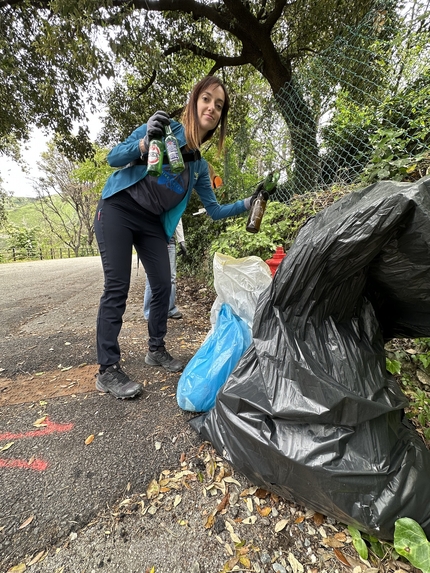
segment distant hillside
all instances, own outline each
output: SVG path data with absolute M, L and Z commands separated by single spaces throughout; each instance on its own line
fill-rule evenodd
M 42 218 L 38 211 L 35 208 L 36 198 L 16 197 L 7 198 L 6 206 L 7 218 L 9 222 L 20 227 L 32 228 L 40 226 L 42 222 Z
M 30 229 L 37 227 L 40 228 L 45 226 L 43 218 L 35 206 L 37 199 L 35 198 L 21 197 L 12 197 L 7 199 L 6 209 L 8 222 L 20 227 L 24 227 Z

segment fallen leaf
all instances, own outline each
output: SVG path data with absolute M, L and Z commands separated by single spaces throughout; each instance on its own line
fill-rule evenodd
M 229 501 L 229 493 L 227 493 L 223 498 L 221 502 L 218 505 L 216 509 L 216 513 L 218 513 L 222 511 L 227 505 Z
M 325 516 L 320 513 L 316 512 L 313 516 L 313 520 L 315 524 L 315 525 L 320 526 L 324 522 Z
M 351 566 L 350 563 L 344 555 L 339 549 L 334 548 L 334 553 L 336 557 L 340 562 L 349 567 Z
M 206 528 L 204 529 L 209 529 L 213 527 L 215 520 L 215 518 L 213 514 L 210 514 L 207 519 L 204 526 Z
M 9 449 L 14 443 L 15 442 L 10 442 L 8 443 L 2 447 L 1 446 L 0 451 L 5 451 Z
M 29 567 L 37 563 L 43 559 L 47 554 L 47 551 L 43 550 L 42 550 L 27 564 Z
M 233 543 L 241 543 L 241 541 L 234 531 L 233 527 L 229 521 L 225 521 L 225 526 L 228 531 L 229 531 L 231 539 L 232 539 Z
M 228 483 L 233 483 L 239 486 L 241 486 L 241 484 L 236 480 L 230 476 L 228 476 L 224 478 L 224 481 Z
M 257 512 L 263 517 L 267 517 L 270 513 L 272 508 L 270 506 L 266 506 L 262 508 L 258 506 L 257 507 Z
M 275 528 L 275 532 L 279 532 L 285 528 L 288 523 L 288 521 L 287 519 L 283 519 L 276 523 Z
M 28 526 L 33 520 L 35 516 L 33 515 L 28 518 L 20 525 L 18 529 L 22 529 Z
M 184 462 L 186 458 L 186 454 L 183 452 L 182 451 L 180 458 L 180 463 L 183 463 Z
M 229 571 L 233 569 L 239 561 L 239 558 L 237 557 L 232 557 L 227 563 L 229 569 L 226 570 Z
M 48 424 L 44 424 L 45 421 L 47 417 L 47 415 L 44 416 L 36 420 L 33 424 L 33 426 L 38 427 L 46 426 Z
M 329 538 L 324 538 L 322 539 L 322 543 L 330 547 L 335 548 L 344 547 L 344 543 L 338 540 L 333 537 L 327 537 Z
M 334 538 L 340 541 L 341 541 L 345 542 L 347 537 L 345 533 L 341 532 L 334 534 Z
M 261 488 L 258 488 L 255 492 L 255 494 L 254 494 L 257 498 L 262 499 L 266 498 L 269 494 L 269 492 L 268 491 Z
M 242 523 L 245 524 L 253 524 L 257 521 L 257 517 L 254 515 L 252 516 L 250 516 L 242 520 Z
M 305 516 L 300 516 L 296 518 L 294 522 L 295 524 L 299 524 L 303 522 L 305 518 L 303 517 Z
M 247 498 L 246 501 L 247 508 L 250 513 L 254 512 L 253 511 L 253 503 L 251 498 Z
M 298 561 L 292 553 L 289 553 L 288 558 L 288 560 L 293 570 L 293 573 L 301 573 L 305 570 L 304 569 L 303 565 Z
M 251 565 L 251 563 L 248 557 L 242 555 L 241 557 L 240 555 L 239 561 L 245 568 L 250 569 Z
M 206 471 L 208 478 L 213 478 L 215 473 L 216 468 L 216 464 L 215 460 L 211 458 L 207 463 L 206 466 Z
M 179 495 L 176 495 L 174 501 L 174 507 L 176 507 L 181 503 L 182 499 L 183 498 Z
M 85 441 L 85 445 L 88 445 L 92 443 L 94 439 L 95 436 L 92 434 L 88 436 Z
M 149 484 L 147 490 L 147 495 L 148 499 L 152 499 L 158 496 L 159 492 L 159 485 L 155 479 L 153 479 Z
M 23 573 L 25 570 L 26 572 L 26 567 L 25 563 L 21 563 L 21 564 L 14 566 L 7 571 L 7 573 Z

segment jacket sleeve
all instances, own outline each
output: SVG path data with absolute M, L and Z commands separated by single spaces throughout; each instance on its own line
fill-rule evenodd
M 217 220 L 241 214 L 247 210 L 244 204 L 244 200 L 240 200 L 230 204 L 220 205 L 218 202 L 211 186 L 207 163 L 203 160 L 203 165 L 199 175 L 198 179 L 195 183 L 194 187 L 200 198 L 208 214 L 213 220 Z
M 107 157 L 107 161 L 111 167 L 123 167 L 132 161 L 140 158 L 141 153 L 139 147 L 139 141 L 146 135 L 147 125 L 143 124 L 131 133 L 131 134 L 127 139 L 116 146 L 111 150 Z

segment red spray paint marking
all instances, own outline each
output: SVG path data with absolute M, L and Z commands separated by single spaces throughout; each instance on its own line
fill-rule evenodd
M 0 459 L 0 468 L 16 468 L 31 469 L 37 471 L 42 471 L 46 470 L 48 466 L 48 462 L 42 459 L 35 459 L 30 463 L 21 459 Z
M 45 436 L 54 433 L 60 433 L 69 431 L 73 429 L 74 424 L 59 424 L 52 422 L 47 418 L 44 421 L 45 427 L 35 430 L 16 434 L 9 432 L 0 434 L 0 441 L 6 441 Z M 0 468 L 14 468 L 31 469 L 37 471 L 42 471 L 46 470 L 48 466 L 48 462 L 42 459 L 35 459 L 31 462 L 20 459 L 8 459 L 0 458 Z
M 7 432 L 7 433 L 0 434 L 0 441 L 6 441 L 43 436 L 48 435 L 54 433 L 58 433 L 70 431 L 74 426 L 72 423 L 68 424 L 59 424 L 51 422 L 47 417 L 43 423 L 47 425 L 40 429 L 26 432 L 22 433 L 15 434 Z

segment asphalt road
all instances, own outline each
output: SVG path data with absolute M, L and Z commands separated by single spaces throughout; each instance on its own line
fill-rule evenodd
M 0 408 L 0 573 L 41 549 L 52 547 L 86 525 L 101 511 L 127 492 L 140 491 L 166 467 L 176 465 L 183 451 L 200 442 L 188 424 L 189 415 L 180 415 L 173 391 L 179 376 L 158 371 L 144 364 L 142 351 L 128 352 L 127 370 L 130 375 L 140 379 L 144 376 L 151 382 L 144 396 L 132 401 L 122 401 L 94 392 L 72 395 L 45 401 L 32 401 L 30 395 L 24 403 Z M 0 265 L 0 358 L 1 376 L 13 377 L 23 373 L 33 374 L 42 368 L 54 370 L 65 357 L 61 352 L 74 352 L 66 356 L 75 366 L 83 361 L 96 367 L 94 348 L 94 328 L 98 302 L 102 291 L 103 277 L 99 257 Z M 142 335 L 141 299 L 143 272 L 132 269 L 132 289 L 139 287 L 139 296 L 130 298 L 122 329 L 130 343 Z M 48 425 L 35 427 L 34 422 L 47 416 Z M 90 445 L 84 444 L 89 435 L 95 437 Z M 155 441 L 163 447 L 154 448 Z

